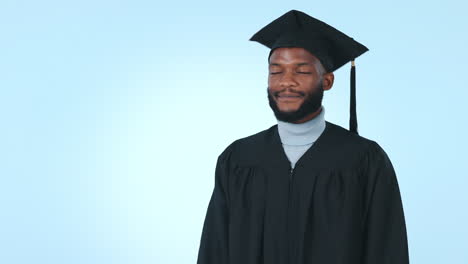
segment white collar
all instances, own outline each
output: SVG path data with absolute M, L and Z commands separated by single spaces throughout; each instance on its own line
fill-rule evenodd
M 317 116 L 310 120 L 303 123 L 298 124 L 281 121 L 277 119 L 278 125 L 278 132 L 280 137 L 283 144 L 288 145 L 295 145 L 297 146 L 310 144 L 316 141 L 316 140 L 321 134 L 324 130 L 326 125 L 324 117 L 325 113 L 325 109 L 322 104 L 322 110 Z

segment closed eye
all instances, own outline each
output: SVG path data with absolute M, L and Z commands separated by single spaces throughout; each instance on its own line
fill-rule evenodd
M 312 72 L 298 72 L 296 73 L 303 74 L 312 74 Z M 283 73 L 281 72 L 272 72 L 269 74 L 273 75 Z

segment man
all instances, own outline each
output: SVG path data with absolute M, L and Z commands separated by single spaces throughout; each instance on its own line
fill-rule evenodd
M 352 69 L 351 130 L 347 130 L 324 119 L 325 109 L 322 105 L 323 92 L 332 88 L 334 78 L 333 71 L 365 52 L 367 48 L 332 27 L 297 10 L 291 10 L 266 26 L 251 38 L 271 48 L 269 59 L 268 98 L 278 124 L 256 134 L 234 141 L 218 157 L 215 175 L 215 184 L 204 223 L 198 257 L 198 264 L 291 264 L 295 263 L 332 264 L 409 264 L 406 227 L 398 183 L 391 161 L 385 152 L 376 142 L 358 135 L 354 99 L 354 63 Z

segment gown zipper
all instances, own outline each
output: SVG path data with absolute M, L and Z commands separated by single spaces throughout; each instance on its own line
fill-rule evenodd
M 287 242 L 288 240 L 287 249 L 287 262 L 290 263 L 291 263 L 291 241 L 292 243 L 291 237 L 291 233 L 290 228 L 291 224 L 290 217 L 291 203 L 293 180 L 294 170 L 295 169 L 290 166 L 289 169 L 289 183 L 288 202 L 287 221 Z
M 294 167 L 293 169 L 290 165 L 290 172 L 289 177 L 290 183 L 292 181 L 292 177 L 294 172 Z

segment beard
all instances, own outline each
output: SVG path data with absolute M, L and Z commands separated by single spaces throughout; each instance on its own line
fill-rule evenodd
M 300 120 L 312 113 L 317 111 L 321 107 L 322 103 L 323 96 L 324 90 L 323 91 L 322 81 L 320 81 L 315 88 L 310 92 L 306 94 L 302 92 L 292 91 L 306 98 L 296 111 L 290 111 L 286 112 L 279 109 L 277 103 L 272 96 L 275 96 L 280 92 L 277 92 L 273 95 L 269 91 L 269 86 L 267 89 L 267 93 L 270 107 L 273 111 L 276 118 L 281 121 L 286 122 L 292 123 Z

